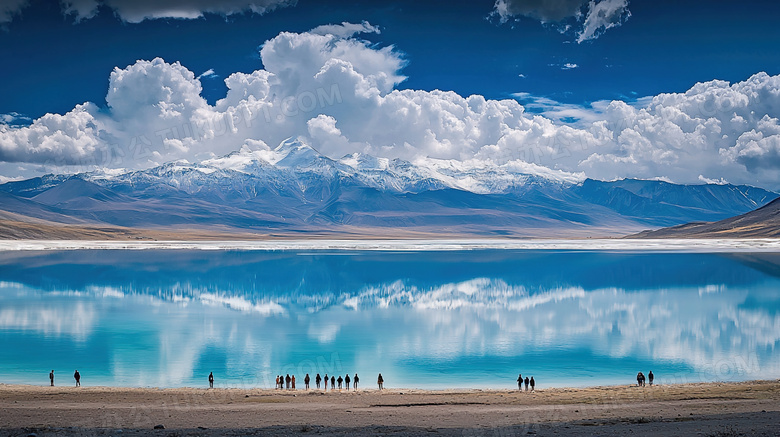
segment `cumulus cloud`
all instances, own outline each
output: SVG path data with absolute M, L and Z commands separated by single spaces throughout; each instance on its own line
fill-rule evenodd
M 581 162 L 582 169 L 589 168 L 604 177 L 617 177 L 628 174 L 646 177 L 663 174 L 677 181 L 690 181 L 691 175 L 699 174 L 708 179 L 724 178 L 732 182 L 757 184 L 777 188 L 780 183 L 780 160 L 778 156 L 778 118 L 780 114 L 780 76 L 770 76 L 765 73 L 759 73 L 744 81 L 733 84 L 716 80 L 697 84 L 685 93 L 661 94 L 647 101 L 643 107 L 635 107 L 621 101 L 613 101 L 604 110 L 604 120 L 595 122 L 589 130 L 604 129 L 610 132 L 611 140 Z
M 263 44 L 260 53 L 265 68 L 251 73 L 233 73 L 224 79 L 229 91 L 212 106 L 202 97 L 200 79 L 182 64 L 159 59 L 143 60 L 111 72 L 105 108 L 87 102 L 64 114 L 49 114 L 24 125 L 0 124 L 0 162 L 68 166 L 80 171 L 96 168 L 141 168 L 181 158 L 197 162 L 239 151 L 267 150 L 289 137 L 300 137 L 325 155 L 336 158 L 357 152 L 388 158 L 413 160 L 438 159 L 453 165 L 509 165 L 536 174 L 552 174 L 560 171 L 601 179 L 632 177 L 694 183 L 724 180 L 780 188 L 780 77 L 759 73 L 740 83 L 713 81 L 700 83 L 683 93 L 662 94 L 630 104 L 622 101 L 600 102 L 590 107 L 561 105 L 549 99 L 517 93 L 517 99 L 491 100 L 479 95 L 462 96 L 453 92 L 396 89 L 403 80 L 404 56 L 393 47 L 381 47 L 352 37 L 355 28 L 372 29 L 371 24 L 345 24 L 325 32 L 281 33 Z
M 94 116 L 99 110 L 94 104 L 86 103 L 76 107 L 65 115 L 47 114 L 33 122 L 30 126 L 13 128 L 0 124 L 0 161 L 11 162 L 48 162 L 61 165 L 71 165 L 78 164 L 102 148 L 101 133 Z
M 505 23 L 511 20 L 515 20 L 519 17 L 526 17 L 537 20 L 544 24 L 549 24 L 563 33 L 574 31 L 576 35 L 576 42 L 581 43 L 588 40 L 595 39 L 607 30 L 621 25 L 631 16 L 628 6 L 628 0 L 557 0 L 495 0 L 493 15 L 498 16 L 500 22 Z

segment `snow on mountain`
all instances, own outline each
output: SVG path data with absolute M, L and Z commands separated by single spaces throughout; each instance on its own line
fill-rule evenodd
M 450 188 L 481 194 L 495 194 L 512 192 L 530 184 L 543 184 L 570 185 L 582 182 L 586 178 L 581 174 L 573 174 L 519 161 L 515 161 L 500 165 L 474 160 L 469 161 L 441 160 L 429 158 L 419 159 L 413 163 L 398 159 L 379 158 L 361 153 L 353 153 L 336 160 L 321 155 L 316 150 L 296 139 L 288 139 L 272 150 L 253 150 L 247 147 L 223 157 L 203 161 L 197 169 L 203 171 L 203 166 L 215 169 L 236 171 L 255 176 L 264 176 L 276 169 L 285 173 L 297 180 L 309 179 L 301 188 L 309 187 L 313 179 L 331 182 L 338 179 L 355 181 L 363 185 L 383 191 L 399 193 L 409 192 L 414 193 L 437 189 Z
M 54 175 L 0 184 L 0 191 L 10 194 L 0 199 L 0 210 L 35 217 L 67 217 L 125 226 L 223 226 L 244 229 L 328 229 L 333 226 L 414 228 L 506 235 L 537 229 L 600 229 L 612 232 L 635 232 L 650 226 L 666 226 L 694 221 L 717 220 L 744 213 L 773 200 L 778 194 L 754 187 L 710 184 L 680 185 L 657 181 L 627 180 L 606 182 L 587 179 L 581 174 L 568 173 L 516 160 L 502 164 L 473 160 L 463 161 L 420 158 L 412 162 L 355 153 L 336 159 L 328 158 L 298 139 L 287 139 L 273 150 L 261 142 L 249 142 L 234 153 L 196 163 L 180 160 L 137 172 L 94 172 L 75 175 Z

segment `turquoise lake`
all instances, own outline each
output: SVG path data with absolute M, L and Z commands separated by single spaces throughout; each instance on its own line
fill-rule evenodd
M 655 373 L 657 383 L 780 379 L 780 253 L 641 253 L 600 251 L 486 250 L 439 252 L 324 251 L 91 250 L 0 252 L 0 383 L 48 384 L 48 372 L 54 368 L 58 385 L 72 385 L 74 369 L 81 371 L 83 386 L 206 387 L 208 374 L 213 371 L 218 387 L 273 387 L 276 374 L 295 374 L 302 389 L 304 374 L 360 374 L 362 387 L 375 389 L 377 373 L 382 373 L 387 388 L 514 388 L 518 372 L 535 378 L 538 387 L 632 384 L 638 371 Z

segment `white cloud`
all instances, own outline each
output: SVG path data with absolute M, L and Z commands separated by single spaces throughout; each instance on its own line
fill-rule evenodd
M 5 114 L 0 114 L 0 124 L 11 125 L 25 124 L 29 124 L 32 120 L 31 118 L 16 112 L 12 112 Z
M 198 81 L 199 80 L 202 78 L 211 78 L 216 77 L 218 76 L 213 69 L 209 69 L 197 76 Z
M 502 22 L 506 22 L 516 16 L 526 16 L 540 21 L 544 23 L 549 22 L 559 22 L 567 18 L 580 16 L 581 12 L 581 8 L 588 0 L 496 0 L 494 7 L 494 11 L 499 17 Z
M 711 184 L 724 185 L 728 184 L 728 181 L 722 178 L 718 179 L 713 179 L 707 178 L 702 175 L 698 175 L 698 180 L 706 184 Z
M 78 22 L 92 18 L 96 16 L 99 10 L 99 4 L 97 0 L 60 0 L 61 7 L 64 15 L 74 16 L 74 19 Z
M 8 162 L 26 162 L 49 163 L 56 165 L 75 165 L 83 162 L 102 147 L 100 136 L 100 130 L 94 116 L 98 111 L 97 107 L 89 102 L 78 106 L 64 115 L 52 114 L 47 114 L 33 122 L 30 126 L 15 128 L 0 125 L 0 160 Z
M 12 21 L 15 16 L 21 13 L 22 10 L 29 5 L 29 0 L 2 0 L 0 3 L 0 24 L 8 23 Z
M 360 33 L 375 33 L 379 34 L 380 30 L 377 26 L 373 26 L 365 20 L 361 23 L 354 23 L 344 22 L 339 25 L 321 25 L 309 31 L 309 33 L 320 35 L 331 35 L 342 38 L 347 38 Z
M 117 17 L 126 22 L 137 23 L 147 20 L 172 18 L 177 19 L 195 19 L 203 17 L 207 13 L 228 16 L 237 14 L 248 13 L 263 14 L 278 8 L 293 6 L 297 5 L 297 0 L 59 0 L 63 15 L 72 16 L 77 23 L 95 17 L 99 12 L 99 7 L 104 6 L 111 9 Z M 30 0 L 0 0 L 0 24 L 9 23 L 29 5 Z
M 500 22 L 505 23 L 518 17 L 526 17 L 537 20 L 544 24 L 550 25 L 561 33 L 575 32 L 577 43 L 597 38 L 607 30 L 622 25 L 631 15 L 628 6 L 628 0 L 554 0 L 496 0 L 492 16 L 498 16 Z
M 111 73 L 105 109 L 88 102 L 65 114 L 48 114 L 23 127 L 0 123 L 0 161 L 43 164 L 77 171 L 97 167 L 136 169 L 180 158 L 199 163 L 243 148 L 264 156 L 284 139 L 298 136 L 333 159 L 359 151 L 383 158 L 432 159 L 476 169 L 485 164 L 510 165 L 537 174 L 561 172 L 607 180 L 627 177 L 660 178 L 686 184 L 725 180 L 780 189 L 780 77 L 760 73 L 735 85 L 722 81 L 700 82 L 684 93 L 663 94 L 631 104 L 621 101 L 597 102 L 586 108 L 520 93 L 514 95 L 527 106 L 515 100 L 490 100 L 478 95 L 464 97 L 453 92 L 398 89 L 405 60 L 393 47 L 380 48 L 361 40 L 336 36 L 350 33 L 355 25 L 346 24 L 344 32 L 309 33 L 282 33 L 263 44 L 260 55 L 265 69 L 226 77 L 227 95 L 212 106 L 202 97 L 200 80 L 185 66 L 160 60 L 140 61 Z M 2 166 L 5 177 L 13 177 L 10 164 Z
M 546 97 L 533 95 L 529 93 L 521 92 L 512 94 L 520 103 L 524 105 L 525 109 L 534 113 L 538 113 L 552 120 L 582 127 L 586 127 L 595 122 L 603 119 L 604 105 L 602 101 L 593 102 L 590 107 L 576 104 L 562 103 Z
M 92 18 L 98 13 L 98 4 L 103 4 L 112 9 L 117 16 L 124 21 L 131 23 L 137 23 L 150 19 L 174 18 L 179 19 L 197 19 L 208 13 L 227 16 L 236 14 L 247 13 L 263 14 L 279 7 L 294 6 L 298 0 L 154 0 L 104 0 L 100 2 L 96 0 L 61 0 L 64 13 L 75 15 L 76 21 Z
M 563 70 L 567 70 L 574 69 L 579 67 L 579 65 L 575 63 L 566 63 L 561 66 L 562 71 Z
M 582 29 L 577 36 L 577 42 L 580 43 L 587 40 L 594 39 L 607 30 L 611 28 L 619 26 L 632 15 L 628 9 L 628 0 L 603 0 L 597 3 L 591 0 L 589 4 L 589 9 Z
M 724 178 L 733 183 L 750 183 L 776 188 L 780 182 L 780 159 L 776 159 L 779 134 L 777 119 L 780 114 L 780 77 L 759 73 L 744 81 L 733 84 L 723 81 L 712 81 L 697 84 L 685 93 L 663 94 L 656 96 L 639 108 L 615 100 L 604 111 L 604 121 L 597 122 L 589 129 L 600 128 L 609 130 L 612 139 L 583 161 L 583 169 L 590 174 L 594 171 L 603 177 L 617 176 L 621 173 L 645 177 L 653 175 L 665 175 L 676 181 L 692 182 L 693 175 L 709 175 L 713 179 Z

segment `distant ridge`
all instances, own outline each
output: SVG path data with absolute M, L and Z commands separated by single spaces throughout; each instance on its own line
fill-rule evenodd
M 777 198 L 769 203 L 753 211 L 730 218 L 714 222 L 695 222 L 649 231 L 645 231 L 630 236 L 627 238 L 776 238 L 780 237 L 780 198 Z
M 0 184 L 0 217 L 9 217 L 0 238 L 17 238 L 21 235 L 48 235 L 57 225 L 72 225 L 63 235 L 89 234 L 120 229 L 126 236 L 132 228 L 161 232 L 185 232 L 254 235 L 337 235 L 383 236 L 433 235 L 493 237 L 578 237 L 621 236 L 650 228 L 720 220 L 750 211 L 777 197 L 777 193 L 754 187 L 716 184 L 681 185 L 651 180 L 600 181 L 519 161 L 497 164 L 479 162 L 425 159 L 413 162 L 355 153 L 333 160 L 298 140 L 289 139 L 274 149 L 251 150 L 245 147 L 226 156 L 195 163 L 175 161 L 149 169 L 118 174 L 97 172 L 68 175 L 52 175 Z M 29 223 L 21 227 L 10 223 Z M 83 233 L 72 226 L 84 227 Z

